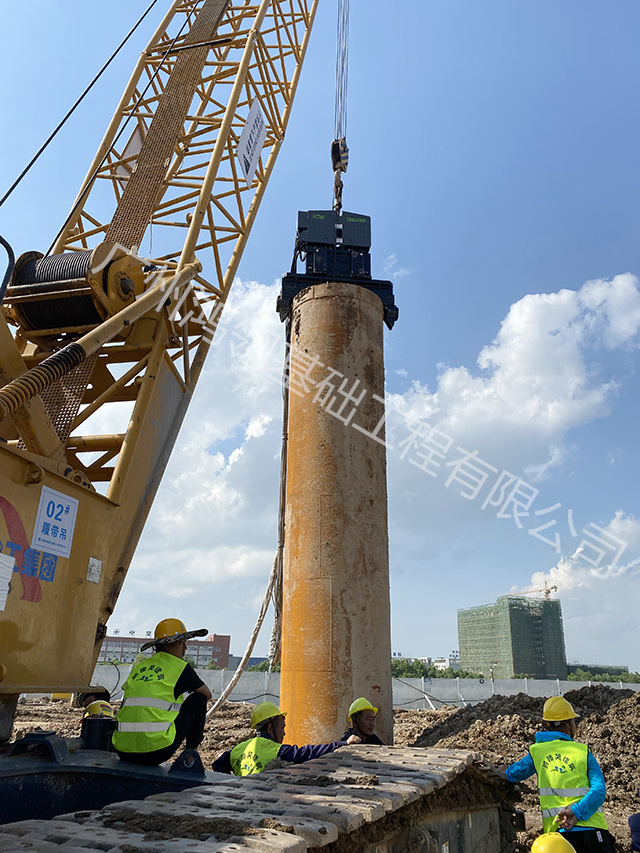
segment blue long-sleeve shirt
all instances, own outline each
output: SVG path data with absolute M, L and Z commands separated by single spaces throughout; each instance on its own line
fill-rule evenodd
M 282 744 L 278 752 L 278 759 L 296 764 L 303 763 L 309 760 L 321 757 L 332 752 L 339 747 L 347 745 L 342 741 L 324 744 L 299 746 L 294 745 Z M 230 760 L 231 750 L 228 750 L 221 755 L 212 763 L 212 770 L 217 772 L 228 773 L 233 773 Z M 261 737 L 268 737 L 265 733 Z
M 587 794 L 570 807 L 578 821 L 584 821 L 590 818 L 603 804 L 606 797 L 606 784 L 600 767 L 594 756 L 589 752 L 587 758 L 587 772 L 590 790 Z M 525 757 L 509 766 L 505 772 L 508 779 L 513 782 L 521 781 L 528 778 L 536 772 L 532 756 L 528 753 Z M 570 736 L 558 731 L 544 731 L 536 734 L 535 739 L 537 743 L 559 740 L 573 740 Z M 572 831 L 589 829 L 588 828 L 576 826 Z

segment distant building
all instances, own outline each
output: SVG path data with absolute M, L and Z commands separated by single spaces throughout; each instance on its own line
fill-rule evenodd
M 465 670 L 482 673 L 485 677 L 508 678 L 518 675 L 534 678 L 550 678 L 567 679 L 567 666 L 561 608 L 559 600 L 507 595 L 498 598 L 496 603 L 458 611 L 458 629 L 460 652 L 460 666 Z
M 202 640 L 192 639 L 188 641 L 185 657 L 193 661 L 196 668 L 204 668 L 213 661 L 217 665 L 222 669 L 229 668 L 229 658 L 230 636 L 213 634 Z M 140 652 L 141 646 L 148 642 L 152 637 L 118 636 L 107 636 L 103 641 L 98 662 L 114 661 L 120 663 L 132 663 Z M 150 648 L 141 653 L 149 657 L 154 654 L 154 649 Z
M 431 665 L 436 669 L 441 671 L 450 668 L 455 671 L 460 670 L 460 660 L 459 655 L 455 654 L 448 657 L 441 657 L 433 658 Z
M 256 666 L 268 660 L 267 657 L 256 656 L 254 657 L 250 657 L 247 662 L 247 667 Z M 229 669 L 236 670 L 242 658 L 241 656 L 229 655 Z

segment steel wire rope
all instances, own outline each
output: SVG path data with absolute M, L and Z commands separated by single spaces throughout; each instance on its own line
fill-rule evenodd
M 335 117 L 334 138 L 337 140 L 346 138 L 347 120 L 347 100 L 348 66 L 349 15 L 349 0 L 339 0 L 337 32 L 336 70 Z
M 283 405 L 283 424 L 281 454 L 281 468 L 278 519 L 278 544 L 267 587 L 256 623 L 244 653 L 229 683 L 222 691 L 218 698 L 207 712 L 207 717 L 214 713 L 232 692 L 245 670 L 266 615 L 270 602 L 273 601 L 275 613 L 274 624 L 270 640 L 269 655 L 270 664 L 268 673 L 271 674 L 272 666 L 279 660 L 282 631 L 282 579 L 285 530 L 286 490 L 288 438 L 289 389 L 291 365 L 291 316 L 286 320 L 286 339 L 285 358 L 282 377 Z
M 407 681 L 397 676 L 393 676 L 391 681 L 397 681 L 402 684 L 414 690 L 419 693 L 423 696 L 430 700 L 444 704 L 443 700 L 438 699 L 438 698 L 415 686 L 411 684 Z M 414 699 L 409 701 L 415 701 Z
M 126 119 L 100 162 L 94 171 L 85 182 L 81 190 L 78 194 L 77 199 L 46 253 L 45 257 L 50 255 L 54 246 L 66 228 L 69 222 L 76 212 L 86 194 L 91 187 L 114 147 L 126 129 L 129 123 L 136 113 L 147 92 L 159 74 L 168 56 L 173 50 L 175 44 L 182 34 L 189 21 L 189 14 L 180 29 L 167 49 L 163 54 L 157 67 L 136 102 L 130 110 L 130 114 Z
M 348 147 L 346 141 L 347 110 L 348 66 L 349 12 L 349 0 L 338 0 L 337 44 L 336 49 L 336 73 L 335 96 L 334 129 L 334 139 L 331 145 L 331 157 L 334 176 L 333 209 L 339 216 L 342 209 L 342 197 L 343 187 L 342 174 L 347 171 L 349 159 Z
M 52 141 L 103 74 L 151 10 L 158 0 L 152 0 L 149 6 L 102 67 L 55 128 L 0 200 L 0 207 L 4 204 Z

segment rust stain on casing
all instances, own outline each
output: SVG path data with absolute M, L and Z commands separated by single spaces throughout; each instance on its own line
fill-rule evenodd
M 335 741 L 347 727 L 346 714 L 352 700 L 364 695 L 379 709 L 376 730 L 385 743 L 392 743 L 392 708 L 386 464 L 383 427 L 371 438 L 384 415 L 383 310 L 378 296 L 356 285 L 329 283 L 310 287 L 297 296 L 293 306 L 292 347 L 294 366 L 296 348 L 321 362 L 310 377 L 317 383 L 332 376 L 320 400 L 313 400 L 317 393 L 297 394 L 290 394 L 285 557 L 284 570 L 281 707 L 288 712 L 286 742 L 302 744 Z

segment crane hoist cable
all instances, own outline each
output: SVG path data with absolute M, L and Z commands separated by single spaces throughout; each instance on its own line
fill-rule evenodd
M 153 0 L 105 63 L 55 128 L 0 200 L 0 207 L 6 201 L 62 128 L 106 70 L 158 1 Z
M 347 171 L 349 159 L 349 151 L 346 141 L 347 109 L 348 63 L 349 19 L 349 0 L 338 0 L 337 48 L 336 53 L 336 78 L 334 139 L 331 145 L 332 167 L 334 174 L 333 210 L 340 215 L 342 207 L 342 193 L 343 187 L 342 174 Z
M 236 686 L 247 665 L 271 602 L 274 606 L 274 620 L 269 647 L 269 671 L 280 659 L 282 628 L 282 590 L 285 532 L 286 488 L 288 440 L 289 384 L 291 365 L 291 321 L 288 317 L 286 324 L 286 351 L 282 380 L 283 404 L 283 424 L 281 454 L 281 468 L 278 519 L 278 544 L 267 587 L 256 623 L 242 658 L 233 676 L 218 698 L 207 711 L 207 717 L 216 712 Z

